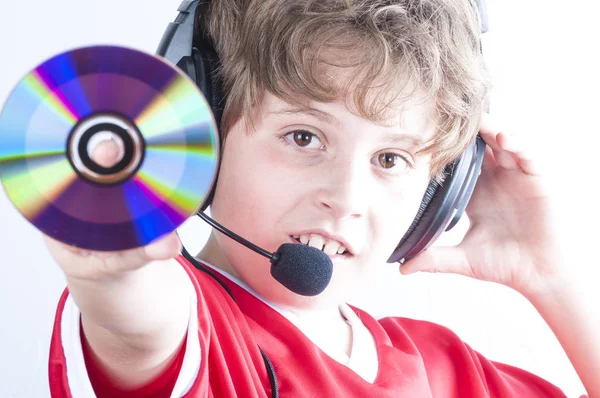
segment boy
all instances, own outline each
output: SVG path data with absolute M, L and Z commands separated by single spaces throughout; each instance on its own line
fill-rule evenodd
M 600 396 L 600 348 L 571 283 L 541 178 L 527 152 L 508 136 L 479 123 L 488 85 L 479 49 L 478 22 L 468 1 L 342 1 L 216 0 L 201 18 L 217 46 L 227 100 L 220 129 L 224 139 L 220 172 L 211 211 L 217 221 L 272 252 L 283 243 L 307 244 L 322 250 L 334 261 L 334 275 L 327 289 L 315 298 L 296 295 L 272 279 L 267 260 L 214 231 L 194 264 L 179 254 L 181 246 L 175 233 L 140 249 L 117 253 L 89 253 L 47 239 L 48 248 L 65 273 L 69 285 L 59 304 L 51 348 L 49 370 L 52 396 L 146 397 L 255 396 L 308 396 L 405 397 L 564 396 L 557 388 L 527 372 L 484 359 L 442 326 L 395 317 L 377 321 L 364 312 L 345 304 L 345 298 L 385 261 L 411 223 L 430 178 L 439 178 L 444 165 L 456 158 L 479 130 L 488 146 L 483 171 L 467 211 L 472 225 L 461 245 L 451 248 L 432 248 L 400 267 L 403 273 L 422 271 L 454 272 L 508 285 L 527 297 L 553 329 L 591 396 Z M 115 162 L 116 148 L 108 141 L 95 150 L 94 161 L 106 166 Z

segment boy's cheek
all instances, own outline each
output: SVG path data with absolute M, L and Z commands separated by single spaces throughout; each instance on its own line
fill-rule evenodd
M 387 209 L 378 213 L 378 221 L 376 229 L 376 238 L 377 242 L 371 242 L 374 248 L 378 253 L 374 254 L 380 261 L 383 256 L 383 262 L 387 260 L 410 227 L 418 211 L 422 198 L 421 187 L 413 187 L 415 193 L 410 195 L 403 200 L 391 201 L 381 205 Z

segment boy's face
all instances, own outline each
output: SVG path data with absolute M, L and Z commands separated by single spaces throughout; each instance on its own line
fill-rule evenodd
M 414 218 L 428 183 L 429 157 L 414 158 L 419 145 L 411 138 L 426 141 L 435 133 L 431 103 L 406 103 L 398 109 L 397 118 L 383 126 L 358 116 L 341 101 L 332 103 L 310 103 L 310 109 L 298 109 L 269 94 L 265 94 L 256 121 L 256 130 L 248 133 L 240 120 L 229 132 L 224 145 L 218 183 L 211 209 L 212 215 L 230 229 L 273 253 L 281 244 L 309 240 L 310 245 L 322 247 L 326 253 L 337 253 L 340 243 L 346 247 L 346 254 L 330 254 L 334 266 L 332 282 L 320 296 L 309 298 L 296 295 L 271 278 L 269 260 L 253 252 L 221 234 L 217 234 L 218 254 L 213 253 L 209 256 L 216 265 L 233 273 L 265 298 L 281 305 L 307 307 L 328 300 L 337 303 L 358 287 L 357 283 L 364 285 L 377 268 L 383 266 Z

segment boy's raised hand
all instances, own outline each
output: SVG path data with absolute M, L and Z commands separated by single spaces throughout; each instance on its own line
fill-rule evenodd
M 401 266 L 401 273 L 408 274 L 419 271 L 455 273 L 506 285 L 524 294 L 540 292 L 552 284 L 560 283 L 566 256 L 560 250 L 559 226 L 556 220 L 556 210 L 548 191 L 545 178 L 531 154 L 518 138 L 499 131 L 490 125 L 487 115 L 483 117 L 479 132 L 487 145 L 481 173 L 471 199 L 466 209 L 471 225 L 462 242 L 454 247 L 431 247 Z
M 152 261 L 169 259 L 175 257 L 181 249 L 181 244 L 175 230 L 168 235 L 146 246 L 124 251 L 108 252 L 90 251 L 70 246 L 45 235 L 44 239 L 52 256 L 68 277 L 92 280 L 109 276 L 121 271 L 137 269 Z M 112 141 L 105 141 L 98 144 L 92 154 L 92 159 L 101 166 L 109 167 L 118 161 L 119 151 L 118 146 Z

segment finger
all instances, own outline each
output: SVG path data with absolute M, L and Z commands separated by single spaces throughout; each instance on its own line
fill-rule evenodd
M 133 267 L 153 261 L 170 259 L 176 256 L 181 251 L 181 243 L 175 230 L 169 234 L 160 238 L 145 246 L 122 251 L 106 252 L 92 252 L 98 257 L 104 259 L 116 259 L 120 262 L 129 264 Z
M 136 248 L 122 251 L 106 252 L 100 252 L 96 251 L 92 252 L 89 258 L 92 265 L 97 270 L 101 271 L 101 275 L 113 275 L 119 272 L 138 269 L 154 261 L 172 259 L 178 254 L 179 250 L 178 236 L 172 233 L 146 246 Z
M 487 170 L 495 168 L 499 166 L 495 160 L 494 155 L 492 150 L 488 145 L 487 147 L 486 145 L 484 158 L 482 164 L 482 170 Z
M 480 125 L 479 129 L 480 133 L 486 134 L 488 135 L 503 130 L 499 125 L 498 121 L 494 118 L 488 113 L 482 113 L 480 121 Z
M 44 234 L 43 237 L 46 241 L 51 252 L 58 261 L 67 261 L 66 253 L 81 257 L 94 257 L 106 263 L 106 269 L 123 269 L 121 268 L 133 269 L 152 261 L 169 259 L 178 255 L 181 251 L 182 244 L 175 230 L 169 234 L 145 246 L 121 251 L 96 251 L 75 247 L 64 243 Z
M 487 113 L 483 113 L 481 119 L 479 133 L 484 140 L 487 146 L 488 146 L 492 149 L 497 165 L 507 169 L 514 169 L 519 168 L 519 166 L 516 158 L 501 147 L 498 141 L 498 136 L 502 129 L 498 127 L 498 123 Z
M 400 266 L 400 272 L 404 275 L 408 275 L 417 272 L 448 273 L 460 274 L 467 276 L 472 276 L 471 270 L 466 253 L 463 248 L 459 246 L 441 247 L 432 246 L 404 264 Z
M 145 254 L 149 259 L 156 260 L 164 260 L 169 259 L 174 257 L 181 252 L 182 248 L 182 244 L 175 230 L 172 233 L 145 247 Z
M 92 154 L 91 157 L 94 162 L 105 168 L 109 168 L 117 164 L 121 157 L 119 145 L 112 138 L 111 133 L 105 134 L 99 133 L 98 136 L 102 136 L 93 144 Z
M 486 145 L 492 149 L 496 163 L 496 164 L 505 169 L 518 169 L 519 165 L 516 156 L 512 153 L 503 149 L 499 144 L 497 140 L 499 133 L 496 131 L 488 131 L 480 130 L 480 134 L 486 143 Z
M 531 149 L 531 145 L 526 143 L 522 138 L 511 134 L 501 133 L 498 136 L 497 140 L 500 146 L 505 150 L 513 153 L 522 170 L 526 173 L 532 175 L 541 175 L 541 168 L 538 162 L 535 161 Z
M 518 160 L 522 170 L 527 174 L 534 176 L 540 176 L 542 173 L 542 171 L 537 162 L 531 159 L 522 158 L 524 159 L 519 158 L 519 160 Z
M 42 233 L 42 236 L 52 253 L 58 253 L 63 250 L 76 255 L 83 257 L 89 256 L 92 252 L 89 250 L 82 249 L 74 246 L 72 246 L 57 240 L 50 236 Z

